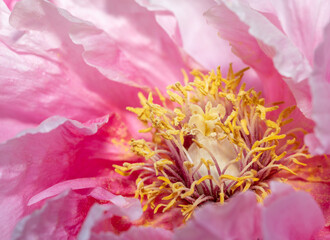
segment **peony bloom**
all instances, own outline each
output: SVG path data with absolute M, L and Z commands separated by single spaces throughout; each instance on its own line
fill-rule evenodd
M 326 238 L 329 234 L 329 173 L 330 135 L 327 124 L 330 112 L 327 91 L 330 79 L 329 70 L 330 59 L 327 54 L 330 40 L 329 1 L 235 1 L 186 1 L 120 0 L 77 1 L 65 0 L 32 0 L 12 1 L 0 2 L 1 11 L 0 38 L 1 117 L 0 174 L 1 239 L 154 239 L 297 239 Z M 202 102 L 196 89 L 195 103 L 184 108 L 185 91 L 191 91 L 181 72 L 200 69 L 191 80 L 196 88 L 215 77 L 205 69 L 216 69 L 220 65 L 222 74 L 229 72 L 227 77 L 219 77 L 227 87 L 222 91 L 222 105 L 209 101 Z M 165 110 L 158 120 L 172 110 L 176 114 L 164 128 L 149 114 L 141 115 L 140 100 L 143 111 Z M 228 148 L 260 146 L 243 165 L 238 154 Z M 162 148 L 162 144 L 174 136 L 181 136 L 182 153 L 175 147 Z M 251 129 L 250 118 L 229 117 L 233 109 L 253 117 L 252 110 L 256 112 L 257 124 Z M 249 108 L 237 100 L 239 96 L 249 97 L 240 83 L 241 79 L 246 85 L 253 102 Z M 173 180 L 182 178 L 192 168 L 200 178 L 192 182 Z M 255 138 L 253 142 L 244 141 L 252 129 L 266 137 Z M 151 197 L 153 186 L 149 179 L 158 179 L 156 189 L 162 201 Z M 175 159 L 182 161 L 184 171 L 176 173 L 169 165 L 179 166 Z M 214 152 L 214 162 L 198 161 L 206 156 L 212 158 L 213 150 L 221 148 L 221 154 Z M 310 192 L 295 191 L 288 185 L 277 182 L 281 178 L 296 188 Z M 133 196 L 137 192 L 141 199 L 145 193 L 149 194 L 142 204 Z M 219 145 L 209 138 L 228 138 Z M 190 164 L 183 160 L 189 156 L 199 156 Z M 147 126 L 143 126 L 126 107 L 138 116 Z M 230 135 L 240 126 L 241 135 Z M 167 86 L 172 86 L 168 96 L 164 94 Z M 139 174 L 149 174 L 147 181 Z M 259 166 L 261 159 L 269 165 Z M 303 144 L 309 146 L 310 157 Z M 242 75 L 246 65 L 251 68 Z M 304 130 L 292 135 L 294 129 Z M 159 159 L 153 160 L 155 153 L 159 154 Z M 179 127 L 187 123 L 191 128 Z M 287 147 L 298 142 L 296 148 Z M 150 160 L 154 161 L 152 168 L 148 165 Z M 289 117 L 285 125 L 283 116 Z M 165 153 L 169 159 L 161 160 Z M 228 67 L 233 62 L 234 71 Z

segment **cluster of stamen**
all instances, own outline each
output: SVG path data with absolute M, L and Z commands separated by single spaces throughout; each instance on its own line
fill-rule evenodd
M 185 73 L 185 84 L 177 83 L 168 87 L 167 99 L 156 89 L 158 97 L 156 104 L 152 93 L 146 98 L 140 93 L 141 108 L 128 108 L 129 111 L 134 112 L 137 116 L 147 127 L 141 131 L 152 135 L 152 140 L 148 141 L 142 139 L 130 141 L 132 151 L 144 159 L 138 163 L 125 163 L 121 166 L 115 166 L 117 172 L 125 176 L 137 171 L 139 175 L 136 181 L 136 197 L 140 198 L 145 210 L 150 206 L 156 212 L 160 211 L 164 212 L 174 207 L 180 207 L 186 220 L 190 217 L 196 207 L 208 201 L 223 203 L 237 192 L 243 192 L 249 189 L 255 192 L 258 201 L 262 201 L 265 196 L 270 192 L 268 182 L 275 174 L 282 170 L 295 174 L 290 168 L 294 164 L 305 165 L 298 160 L 309 157 L 306 148 L 299 143 L 294 133 L 298 129 L 293 129 L 288 132 L 283 132 L 282 127 L 292 121 L 289 116 L 295 107 L 288 107 L 278 114 L 277 120 L 267 118 L 269 112 L 275 111 L 279 108 L 278 104 L 266 106 L 261 94 L 252 89 L 245 90 L 245 84 L 240 83 L 246 68 L 234 74 L 230 66 L 227 78 L 223 77 L 219 68 L 206 75 L 195 69 L 192 73 L 194 79 L 190 83 Z

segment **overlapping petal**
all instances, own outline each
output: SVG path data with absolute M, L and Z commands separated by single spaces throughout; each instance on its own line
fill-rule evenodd
M 44 122 L 37 128 L 26 131 L 19 136 L 0 145 L 1 159 L 0 163 L 1 175 L 1 198 L 0 202 L 1 210 L 1 221 L 7 224 L 1 224 L 1 233 L 3 238 L 8 238 L 14 226 L 20 218 L 35 209 L 39 207 L 41 202 L 46 198 L 53 196 L 68 188 L 79 189 L 85 189 L 100 186 L 113 187 L 115 192 L 118 187 L 118 183 L 123 188 L 124 181 L 118 178 L 114 179 L 105 178 L 112 166 L 112 161 L 116 160 L 119 153 L 125 154 L 125 146 L 114 144 L 118 140 L 114 129 L 119 130 L 123 125 L 113 116 L 99 119 L 85 124 L 59 117 L 54 117 L 49 119 Z M 64 182 L 69 179 L 81 179 L 79 181 Z M 125 184 L 128 191 L 129 189 L 129 184 Z M 61 185 L 53 186 L 60 183 L 65 182 Z M 114 147 L 117 148 L 114 154 Z
M 16 128 L 8 127 L 2 136 L 5 140 L 13 136 L 19 131 L 27 127 L 34 126 L 46 118 L 56 114 L 83 121 L 104 115 L 113 110 L 119 111 L 124 110 L 127 105 L 133 105 L 138 102 L 137 93 L 143 87 L 155 87 L 164 88 L 170 82 L 175 82 L 182 79 L 181 69 L 186 68 L 189 57 L 180 50 L 162 28 L 157 24 L 154 15 L 132 1 L 120 5 L 123 9 L 111 7 L 112 3 L 108 1 L 101 1 L 97 4 L 90 4 L 95 7 L 93 12 L 89 8 L 89 14 L 93 13 L 92 17 L 82 19 L 75 17 L 68 12 L 44 0 L 32 1 L 28 0 L 17 3 L 10 16 L 10 23 L 14 28 L 8 25 L 2 26 L 1 65 L 2 72 L 1 97 L 2 118 L 7 119 L 5 123 Z M 104 17 L 101 22 L 107 25 L 99 25 L 105 29 L 98 28 L 100 16 Z M 102 13 L 100 7 L 107 6 L 108 11 Z M 122 11 L 130 6 L 130 12 Z M 3 10 L 9 18 L 9 10 Z M 63 2 L 64 7 L 70 3 Z
M 2 78 L 1 85 L 1 118 L 4 119 L 1 135 L 1 140 L 6 140 L 25 128 L 35 126 L 45 119 L 56 114 L 83 121 L 106 115 L 112 107 L 123 107 L 122 103 L 127 95 L 138 90 L 125 85 L 111 82 L 94 69 L 83 62 L 81 57 L 82 49 L 68 38 L 63 28 L 58 34 L 43 34 L 27 29 L 17 30 L 8 25 L 9 12 L 5 10 L 2 2 L 1 7 L 3 13 L 2 17 L 6 19 L 1 29 L 1 74 Z M 41 15 L 36 22 L 44 22 L 43 27 L 51 32 L 52 26 L 58 21 L 62 22 L 60 17 L 53 21 L 43 20 Z M 16 10 L 18 17 L 24 16 L 24 7 Z M 25 21 L 25 25 L 33 24 L 33 16 L 37 16 L 37 7 L 35 14 L 31 14 L 29 23 Z M 12 15 L 12 23 L 19 25 L 19 19 Z M 104 90 L 105 85 L 113 91 Z M 124 87 L 127 91 L 123 92 Z
M 299 239 L 311 239 L 317 235 L 319 231 L 324 225 L 324 218 L 320 208 L 313 199 L 311 195 L 301 191 L 296 192 L 289 186 L 274 181 L 271 186 L 272 194 L 265 200 L 262 215 L 262 230 L 264 239 L 282 240 Z
M 327 103 L 326 96 L 318 94 L 314 100 L 315 92 L 320 92 L 320 87 L 316 91 L 317 78 L 327 79 L 326 75 L 318 74 L 324 65 L 324 61 L 313 60 L 322 58 L 316 49 L 327 35 L 325 27 L 330 21 L 329 13 L 330 6 L 328 1 L 297 1 L 293 0 L 287 1 L 268 1 L 264 2 L 256 1 L 229 1 L 223 0 L 220 5 L 210 10 L 206 15 L 208 19 L 219 31 L 221 36 L 230 42 L 235 53 L 247 64 L 253 67 L 264 81 L 264 93 L 271 101 L 281 99 L 287 102 L 296 102 L 301 111 L 309 118 L 313 119 L 316 125 L 315 134 L 310 136 L 311 139 L 307 142 L 312 153 L 317 154 L 328 153 L 326 134 L 322 138 L 320 131 L 322 124 L 315 115 L 321 102 Z M 313 103 L 319 99 L 317 104 Z
M 142 209 L 138 199 L 125 199 L 117 196 L 117 199 L 111 200 L 116 204 L 112 205 L 103 205 L 95 204 L 91 209 L 86 219 L 78 236 L 79 240 L 115 239 L 118 240 L 149 240 L 153 239 L 170 240 L 173 232 L 159 228 L 138 226 L 140 227 L 132 226 L 131 222 L 140 218 L 142 214 Z M 114 220 L 112 217 L 118 218 Z M 121 233 L 122 230 L 126 230 Z
M 139 201 L 136 199 L 130 199 L 114 195 L 102 188 L 95 188 L 88 194 L 80 194 L 73 191 L 67 190 L 57 196 L 46 201 L 42 208 L 23 218 L 17 225 L 13 233 L 12 239 L 18 240 L 21 239 L 48 239 L 52 238 L 59 239 L 75 239 L 79 234 L 79 239 L 94 239 L 87 233 L 89 229 L 85 226 L 91 223 L 94 225 L 98 222 L 90 216 L 96 215 L 95 210 L 97 208 L 103 209 L 102 214 L 106 208 L 107 209 L 109 218 L 114 215 L 119 216 L 120 214 L 131 217 L 133 219 L 140 218 L 142 211 Z M 101 200 L 104 205 L 98 205 Z M 108 224 L 109 229 L 112 226 Z
M 16 226 L 11 239 L 17 240 L 30 239 L 48 239 L 52 238 L 61 239 L 68 239 L 76 237 L 83 221 L 86 216 L 89 209 L 93 203 L 93 200 L 73 192 L 66 191 L 66 192 L 46 201 L 42 208 L 35 211 L 21 220 Z
M 73 30 L 70 34 L 74 42 L 82 44 L 85 50 L 84 58 L 87 63 L 94 66 L 111 79 L 119 81 L 128 81 L 137 84 L 151 86 L 166 87 L 169 82 L 179 81 L 182 77 L 181 68 L 186 68 L 184 60 L 189 57 L 183 53 L 163 29 L 159 26 L 153 13 L 148 11 L 136 3 L 132 0 L 124 0 L 119 4 L 115 1 L 106 1 L 102 0 L 94 1 L 80 1 L 79 3 L 71 1 L 54 0 L 55 5 L 66 9 L 72 14 L 80 18 L 88 21 L 104 31 L 108 37 L 114 42 L 110 44 L 118 48 L 119 61 L 124 61 L 119 65 L 124 68 L 115 71 L 119 76 L 113 76 L 113 63 L 108 59 L 117 55 L 112 53 L 107 54 L 104 39 L 100 39 L 98 43 L 103 45 L 102 48 L 96 43 L 94 46 L 92 40 L 82 38 L 81 34 L 76 34 Z M 120 75 L 125 77 L 119 78 Z
M 319 230 L 323 227 L 324 219 L 321 210 L 310 195 L 304 192 L 296 192 L 288 185 L 281 183 L 274 183 L 271 185 L 272 193 L 265 201 L 263 206 L 259 205 L 256 200 L 255 195 L 251 192 L 241 193 L 223 206 L 215 205 L 206 205 L 197 210 L 194 218 L 181 229 L 176 231 L 174 239 L 187 239 L 191 240 L 204 238 L 205 239 L 269 239 L 273 240 L 280 239 L 310 239 L 317 234 Z
M 166 9 L 172 12 L 177 20 L 180 31 L 179 32 L 181 36 L 183 49 L 201 64 L 206 69 L 215 69 L 219 66 L 222 66 L 223 72 L 227 72 L 228 67 L 228 63 L 232 62 L 236 70 L 240 70 L 243 66 L 240 59 L 233 54 L 230 50 L 230 48 L 227 42 L 219 37 L 212 27 L 213 26 L 208 25 L 203 15 L 203 13 L 216 4 L 213 0 L 199 1 L 192 1 L 182 0 L 176 1 L 172 0 L 168 1 L 140 0 L 139 3 L 145 6 L 149 9 L 155 11 L 158 16 L 162 14 Z M 163 26 L 163 22 L 159 23 Z
M 285 35 L 270 22 L 260 13 L 252 9 L 246 2 L 240 1 L 224 1 L 224 3 L 212 9 L 206 14 L 208 21 L 218 29 L 222 37 L 231 43 L 233 52 L 239 56 L 245 63 L 255 69 L 262 81 L 263 85 L 263 92 L 269 101 L 284 101 L 292 104 L 296 100 L 299 107 L 305 114 L 309 114 L 310 108 L 310 96 L 307 82 L 307 78 L 311 68 L 300 52 Z M 286 82 L 282 81 L 285 76 Z M 296 99 L 291 96 L 292 92 Z
M 256 203 L 255 195 L 251 192 L 247 192 L 246 194 L 242 194 L 234 198 L 227 204 L 223 206 L 219 206 L 218 204 L 210 204 L 202 207 L 194 213 L 194 218 L 190 221 L 181 229 L 177 229 L 174 239 L 177 240 L 181 239 L 184 240 L 194 240 L 203 239 L 207 240 L 218 239 L 256 239 L 261 236 L 260 227 L 260 208 Z
M 309 81 L 313 98 L 312 103 L 313 105 L 312 118 L 316 124 L 313 134 L 307 136 L 306 141 L 310 148 L 313 154 L 317 154 L 330 153 L 330 132 L 329 128 L 330 114 L 330 107 L 329 103 L 330 99 L 329 95 L 330 87 L 330 56 L 327 52 L 330 47 L 330 22 L 325 29 L 324 39 L 322 43 L 316 51 L 314 63 L 315 65 L 312 75 Z

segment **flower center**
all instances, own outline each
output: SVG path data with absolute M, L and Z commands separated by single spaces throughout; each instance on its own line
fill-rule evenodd
M 260 202 L 269 192 L 268 181 L 277 173 L 282 170 L 295 174 L 290 168 L 294 164 L 305 165 L 298 160 L 309 157 L 306 147 L 298 142 L 295 133 L 300 129 L 295 129 L 285 132 L 281 128 L 293 120 L 288 118 L 295 107 L 290 107 L 277 114 L 277 119 L 270 119 L 268 112 L 275 112 L 279 107 L 275 104 L 267 106 L 261 95 L 252 89 L 245 90 L 245 84 L 240 84 L 245 69 L 233 74 L 231 66 L 227 78 L 223 77 L 219 68 L 206 75 L 196 70 L 192 72 L 194 79 L 191 83 L 185 73 L 185 85 L 177 83 L 168 87 L 168 100 L 156 89 L 160 104 L 155 103 L 151 92 L 147 99 L 140 93 L 141 108 L 126 108 L 134 113 L 148 127 L 140 131 L 151 134 L 152 141 L 138 140 L 131 140 L 132 151 L 145 159 L 138 163 L 125 163 L 121 166 L 115 165 L 116 171 L 125 176 L 138 171 L 136 197 L 140 197 L 145 209 L 149 206 L 154 209 L 155 213 L 160 210 L 164 212 L 174 207 L 180 207 L 186 220 L 190 217 L 196 207 L 208 201 L 223 203 L 236 193 L 245 191 L 249 189 L 255 192 L 257 198 Z

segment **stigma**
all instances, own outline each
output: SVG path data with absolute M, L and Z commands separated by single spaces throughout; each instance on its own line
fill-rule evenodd
M 115 170 L 120 174 L 126 176 L 136 172 L 138 176 L 136 182 L 136 197 L 141 199 L 145 211 L 149 206 L 156 212 L 164 212 L 176 207 L 180 208 L 186 220 L 190 218 L 196 208 L 207 202 L 217 202 L 222 205 L 235 194 L 249 190 L 254 191 L 258 201 L 262 201 L 270 191 L 268 181 L 275 178 L 278 172 L 283 171 L 295 174 L 291 169 L 296 165 L 305 165 L 299 161 L 309 158 L 307 148 L 299 142 L 295 134 L 300 129 L 282 130 L 283 126 L 291 122 L 290 114 L 294 111 L 295 106 L 289 107 L 279 112 L 278 104 L 266 104 L 260 93 L 252 89 L 247 89 L 242 80 L 244 73 L 247 69 L 234 73 L 231 66 L 226 77 L 222 76 L 220 69 L 204 74 L 197 70 L 192 71 L 193 80 L 189 81 L 184 71 L 184 84 L 178 83 L 167 87 L 167 98 L 157 89 L 146 97 L 140 92 L 139 96 L 141 104 L 140 108 L 126 108 L 136 114 L 138 118 L 146 127 L 139 132 L 151 135 L 150 142 L 143 139 L 132 139 L 130 143 L 132 151 L 141 157 L 141 161 L 137 163 L 125 163 L 121 166 L 115 165 Z M 274 113 L 270 119 L 270 112 Z

